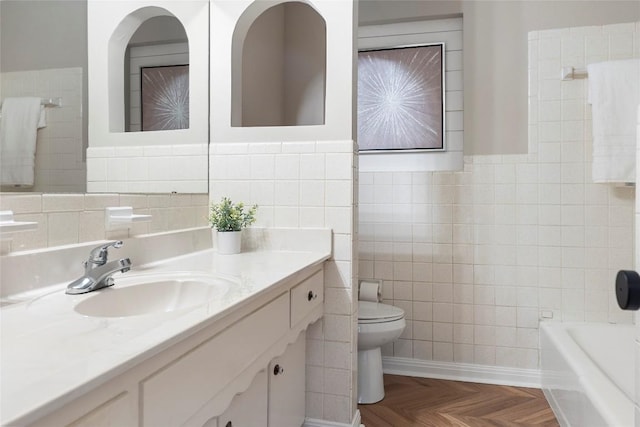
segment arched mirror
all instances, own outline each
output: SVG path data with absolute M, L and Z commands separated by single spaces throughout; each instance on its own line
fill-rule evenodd
M 156 16 L 143 22 L 131 37 L 126 49 L 124 71 L 125 128 L 126 132 L 189 129 L 189 45 L 185 28 L 175 16 Z

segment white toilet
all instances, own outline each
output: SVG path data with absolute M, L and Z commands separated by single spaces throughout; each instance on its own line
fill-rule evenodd
M 366 301 L 359 301 L 358 322 L 358 403 L 363 404 L 376 403 L 384 398 L 383 374 L 382 368 L 381 347 L 382 346 L 399 338 L 405 327 L 404 311 L 400 308 L 385 304 Z

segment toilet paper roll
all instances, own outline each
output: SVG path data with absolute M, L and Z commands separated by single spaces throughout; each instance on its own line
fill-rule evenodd
M 364 280 L 360 282 L 359 295 L 359 300 L 364 301 L 379 302 L 382 300 L 381 287 L 381 283 L 378 281 L 372 281 Z

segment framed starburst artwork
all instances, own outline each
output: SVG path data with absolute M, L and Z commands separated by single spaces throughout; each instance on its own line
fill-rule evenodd
M 360 51 L 358 57 L 358 145 L 361 152 L 373 152 L 439 150 L 445 150 L 445 120 L 444 43 L 437 43 Z
M 141 67 L 141 97 L 142 131 L 189 129 L 189 65 L 174 65 L 168 66 Z

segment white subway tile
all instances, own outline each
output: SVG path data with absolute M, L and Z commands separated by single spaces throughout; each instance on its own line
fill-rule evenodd
M 453 323 L 438 323 L 436 322 L 431 325 L 433 325 L 433 341 L 452 343 L 453 341 Z
M 248 150 L 249 154 L 277 154 L 281 153 L 281 142 L 252 142 L 248 144 Z
M 608 39 L 599 35 L 595 36 L 591 35 L 587 35 L 585 38 L 585 52 L 588 57 L 601 56 L 607 56 L 609 47 L 608 44 Z
M 335 153 L 353 153 L 355 148 L 354 141 L 348 140 L 333 140 L 335 141 L 327 140 L 323 140 L 321 141 L 317 141 L 316 146 L 316 152 Z
M 337 422 L 350 419 L 351 415 L 350 409 L 351 405 L 351 398 L 347 396 L 337 396 L 330 394 L 324 394 L 323 405 L 323 415 L 322 419 L 329 421 Z M 348 372 L 348 368 L 344 369 Z
M 455 324 L 467 324 L 474 325 L 474 305 L 470 304 L 453 304 L 453 319 Z
M 308 153 L 314 153 L 316 150 L 316 146 L 315 142 L 303 141 L 299 142 L 282 142 L 282 153 L 291 153 L 295 154 Z
M 298 206 L 299 202 L 299 196 L 300 188 L 299 181 L 295 180 L 287 181 L 289 180 L 280 180 L 275 182 L 274 189 L 274 204 L 278 206 Z
M 393 343 L 393 355 L 396 357 L 403 357 L 408 358 L 412 357 L 413 351 L 413 341 L 406 339 L 399 339 Z
M 481 325 L 495 325 L 496 319 L 495 307 L 492 305 L 480 305 L 476 304 L 474 307 L 474 323 L 476 326 Z
M 305 180 L 310 180 L 325 179 L 325 154 L 300 154 L 300 179 Z
M 454 344 L 454 361 L 458 363 L 474 363 L 474 346 L 471 344 Z
M 79 212 L 52 212 L 47 215 L 48 239 L 48 246 L 57 246 L 78 243 L 79 241 Z
M 275 179 L 275 156 L 271 154 L 254 154 L 250 156 L 250 174 L 252 179 Z
M 310 206 L 324 206 L 325 194 L 325 185 L 324 181 L 317 180 L 309 180 L 305 181 L 300 181 L 300 205 L 309 207 Z
M 325 210 L 321 207 L 299 207 L 299 221 L 300 227 L 305 228 L 316 228 L 325 226 Z
M 25 194 L 13 195 L 9 193 L 3 193 L 0 199 L 0 204 L 1 210 L 11 210 L 14 214 L 33 213 L 39 213 L 43 211 L 42 202 L 42 195 L 38 194 Z
M 413 321 L 413 339 L 421 341 L 433 341 L 433 326 L 432 322 L 418 321 Z
M 346 180 L 351 180 L 353 172 L 352 163 L 353 153 L 327 153 L 325 156 L 325 163 L 326 161 L 325 170 L 326 172 L 325 179 Z
M 496 306 L 516 307 L 517 302 L 517 289 L 513 287 L 509 286 L 500 286 L 495 288 L 495 302 Z
M 433 359 L 438 361 L 453 362 L 453 343 L 433 342 Z
M 432 342 L 428 341 L 414 340 L 413 349 L 413 358 L 420 360 L 433 360 L 433 346 Z
M 84 210 L 84 194 L 42 194 L 42 212 L 76 212 Z
M 281 179 L 285 180 L 290 179 L 299 179 L 300 164 L 300 160 L 298 154 L 283 154 L 275 157 L 275 179 Z
M 517 307 L 517 328 L 536 328 L 538 324 L 538 311 L 536 308 L 522 307 Z

